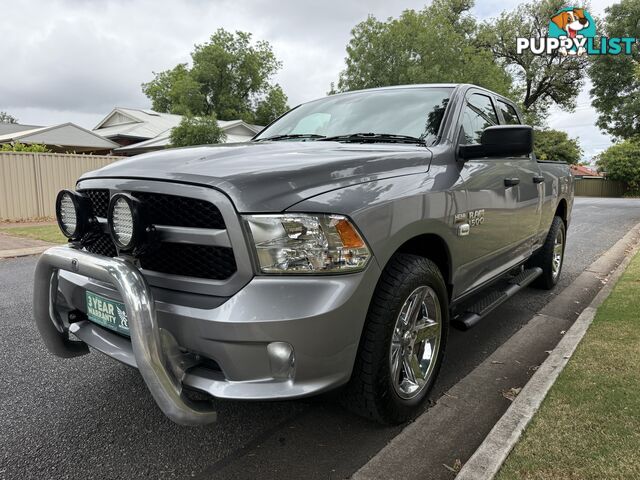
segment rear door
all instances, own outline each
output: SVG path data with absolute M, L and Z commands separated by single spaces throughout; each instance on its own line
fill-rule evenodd
M 516 194 L 516 212 L 512 232 L 514 244 L 514 253 L 517 258 L 524 259 L 531 255 L 540 227 L 545 187 L 544 178 L 534 155 L 525 155 L 507 158 L 515 172 L 514 177 L 519 182 L 515 188 Z M 522 124 L 521 117 L 514 105 L 504 99 L 498 98 L 496 102 L 501 119 L 501 123 L 507 125 Z
M 465 248 L 466 272 L 461 279 L 465 286 L 459 290 L 463 292 L 472 289 L 501 273 L 514 264 L 513 231 L 516 223 L 517 199 L 517 186 L 509 184 L 515 175 L 511 158 L 480 158 L 467 160 L 462 166 L 461 174 L 467 191 L 468 211 L 458 213 L 464 215 L 470 226 Z M 466 94 L 466 101 L 459 120 L 460 128 L 458 144 L 478 144 L 485 128 L 499 124 L 499 120 L 493 96 L 487 92 L 473 89 Z

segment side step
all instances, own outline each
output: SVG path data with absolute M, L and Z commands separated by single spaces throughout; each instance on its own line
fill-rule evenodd
M 542 269 L 538 267 L 525 270 L 508 280 L 502 289 L 489 291 L 486 295 L 475 303 L 467 307 L 463 313 L 453 320 L 452 325 L 463 330 L 468 330 L 474 326 L 487 315 L 496 308 L 529 284 L 542 274 Z

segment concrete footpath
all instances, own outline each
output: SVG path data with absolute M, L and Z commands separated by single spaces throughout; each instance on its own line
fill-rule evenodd
M 611 275 L 633 250 L 640 239 L 640 224 L 638 224 L 610 249 L 584 271 L 558 296 L 550 302 L 525 325 L 468 375 L 440 398 L 437 403 L 409 425 L 352 477 L 357 480 L 374 479 L 441 479 L 454 478 L 460 468 L 473 454 L 500 420 L 520 391 L 550 355 L 572 326 L 579 311 L 589 316 L 594 312 L 588 307 L 596 296 L 611 279 Z M 496 463 L 494 458 L 492 468 L 488 468 L 485 461 L 480 462 L 481 466 L 471 472 L 471 464 L 467 469 L 464 478 L 490 479 Z M 516 429 L 525 429 L 521 424 L 512 422 L 504 428 L 502 440 Z M 500 465 L 508 453 L 509 448 L 500 461 Z
M 0 232 L 0 259 L 11 258 L 39 254 L 55 244 L 53 244 L 39 240 L 20 237 L 15 237 L 2 232 Z

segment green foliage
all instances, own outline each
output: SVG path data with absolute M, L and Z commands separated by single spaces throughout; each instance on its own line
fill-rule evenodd
M 480 29 L 477 42 L 492 52 L 495 57 L 512 76 L 515 83 L 516 94 L 524 112 L 527 123 L 539 126 L 543 125 L 550 106 L 554 104 L 569 112 L 576 108 L 576 99 L 584 83 L 585 71 L 588 61 L 585 56 L 563 56 L 557 53 L 549 55 L 536 55 L 528 51 L 518 55 L 516 45 L 516 37 L 538 38 L 547 36 L 550 18 L 560 9 L 571 4 L 563 0 L 543 0 L 519 5 L 515 10 L 503 12 L 498 18 L 484 23 Z
M 279 85 L 276 85 L 270 88 L 265 98 L 258 103 L 255 114 L 255 123 L 262 126 L 265 126 L 288 110 L 287 102 L 287 98 L 283 91 Z
M 593 104 L 599 114 L 597 124 L 601 129 L 618 138 L 627 139 L 637 135 L 640 131 L 640 51 L 635 44 L 632 55 L 601 55 L 593 56 L 589 72 L 593 85 L 591 92 L 593 99 Z M 600 30 L 600 34 L 610 37 L 640 37 L 640 0 L 623 0 L 606 8 L 604 31 Z
M 218 125 L 216 116 L 214 114 L 204 117 L 185 116 L 178 126 L 173 128 L 170 135 L 171 145 L 174 147 L 179 147 L 220 143 L 225 139 L 225 134 Z
M 640 195 L 640 138 L 636 137 L 613 145 L 599 155 L 597 163 L 600 170 L 606 172 L 608 178 L 627 182 L 629 189 L 628 194 L 636 196 Z
M 43 153 L 49 153 L 52 151 L 44 145 L 38 144 L 24 144 L 17 141 L 13 143 L 7 143 L 0 145 L 0 152 L 20 152 Z
M 380 21 L 371 15 L 352 29 L 352 37 L 347 47 L 346 68 L 341 72 L 337 86 L 337 91 L 343 91 L 402 84 L 449 82 L 473 83 L 506 95 L 511 91 L 511 78 L 495 61 L 490 51 L 477 45 L 475 41 L 477 30 L 476 22 L 469 12 L 473 5 L 473 0 L 435 0 L 432 4 L 419 11 L 406 10 L 397 18 Z
M 7 123 L 14 124 L 18 122 L 16 118 L 13 116 L 4 111 L 0 111 L 0 123 Z
M 534 153 L 538 159 L 543 160 L 563 161 L 572 164 L 577 164 L 582 156 L 583 152 L 577 139 L 570 138 L 566 132 L 562 131 L 547 129 L 549 130 L 536 130 L 534 134 Z
M 192 61 L 191 69 L 187 64 L 180 64 L 170 70 L 154 74 L 156 78 L 142 85 L 142 91 L 152 100 L 152 107 L 155 111 L 197 116 L 208 116 L 214 114 L 221 120 L 230 120 L 241 119 L 254 124 L 259 116 L 261 122 L 267 123 L 287 110 L 287 98 L 279 85 L 270 83 L 270 78 L 281 68 L 281 63 L 277 60 L 269 43 L 264 41 L 252 42 L 250 33 L 242 32 L 231 33 L 219 28 L 207 44 L 197 45 L 191 55 Z

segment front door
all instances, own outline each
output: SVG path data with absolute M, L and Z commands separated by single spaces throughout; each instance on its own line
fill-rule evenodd
M 462 294 L 488 281 L 516 264 L 514 248 L 514 230 L 517 220 L 515 216 L 517 205 L 518 185 L 511 183 L 516 174 L 511 158 L 482 158 L 469 160 L 464 163 L 461 173 L 467 193 L 467 212 L 458 212 L 465 215 L 469 227 L 469 234 L 464 241 L 469 247 L 463 249 L 465 260 L 464 272 L 460 277 L 464 286 L 457 290 Z M 499 123 L 492 97 L 484 93 L 471 91 L 468 95 L 460 119 L 461 129 L 458 144 L 478 144 L 484 129 Z

